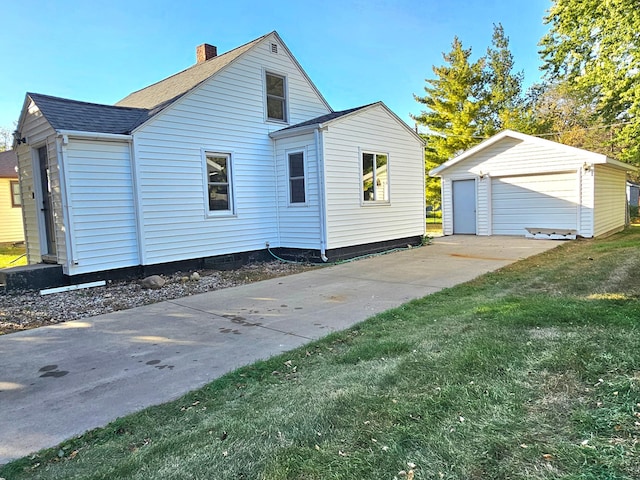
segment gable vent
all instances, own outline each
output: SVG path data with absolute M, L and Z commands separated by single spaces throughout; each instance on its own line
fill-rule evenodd
M 275 43 L 271 43 L 271 53 L 277 54 L 278 52 L 278 45 Z

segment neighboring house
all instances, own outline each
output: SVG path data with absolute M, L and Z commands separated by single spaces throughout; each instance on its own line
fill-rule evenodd
M 0 243 L 18 243 L 24 241 L 24 234 L 22 212 L 22 206 L 17 169 L 17 156 L 13 150 L 0 152 Z
M 442 177 L 443 234 L 516 235 L 557 238 L 594 237 L 618 231 L 624 228 L 626 221 L 626 173 L 636 168 L 602 155 L 516 132 L 507 130 L 496 135 L 432 170 L 429 175 Z
M 280 253 L 330 261 L 361 253 L 418 242 L 424 233 L 423 140 L 381 102 L 335 113 L 314 85 L 275 31 L 219 56 L 215 47 L 206 44 L 198 47 L 196 65 L 130 95 L 113 106 L 87 103 L 28 92 L 18 126 L 17 149 L 25 210 L 27 251 L 30 263 L 50 262 L 60 264 L 68 276 L 107 270 L 154 265 L 272 249 Z

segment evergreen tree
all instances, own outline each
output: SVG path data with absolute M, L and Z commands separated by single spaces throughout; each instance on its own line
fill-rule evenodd
M 494 28 L 492 39 L 492 46 L 487 49 L 485 70 L 484 75 L 485 88 L 482 105 L 483 109 L 478 122 L 481 126 L 482 133 L 488 137 L 502 130 L 507 129 L 521 130 L 526 127 L 524 104 L 522 92 L 523 72 L 513 73 L 514 65 L 514 59 L 509 47 L 509 39 L 505 34 L 501 24 L 496 24 Z
M 413 120 L 429 129 L 426 134 L 425 167 L 426 173 L 478 142 L 479 128 L 477 121 L 481 108 L 481 101 L 483 89 L 483 68 L 486 60 L 482 59 L 470 63 L 471 49 L 464 49 L 459 39 L 454 37 L 451 52 L 442 54 L 446 65 L 432 68 L 436 78 L 425 80 L 428 85 L 424 87 L 426 96 L 414 96 L 415 100 L 427 108 L 418 115 L 412 115 Z M 426 199 L 428 205 L 440 206 L 440 180 L 426 176 Z

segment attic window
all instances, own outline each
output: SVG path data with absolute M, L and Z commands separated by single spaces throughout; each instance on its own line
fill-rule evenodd
M 287 121 L 286 83 L 286 77 L 266 72 L 265 71 L 267 119 L 270 120 L 275 120 L 283 122 Z
M 278 45 L 275 43 L 271 43 L 271 53 L 277 54 L 278 52 Z

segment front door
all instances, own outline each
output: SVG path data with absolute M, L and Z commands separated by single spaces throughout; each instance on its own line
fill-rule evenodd
M 47 260 L 55 260 L 56 250 L 55 233 L 53 217 L 52 201 L 50 175 L 47 152 L 47 146 L 38 148 L 38 154 L 41 188 L 41 193 L 42 203 L 41 212 L 45 229 L 46 245 L 43 245 L 42 252 L 43 256 L 48 256 Z
M 453 234 L 476 234 L 476 210 L 475 187 L 475 179 L 469 180 L 460 180 L 452 182 L 453 198 Z

